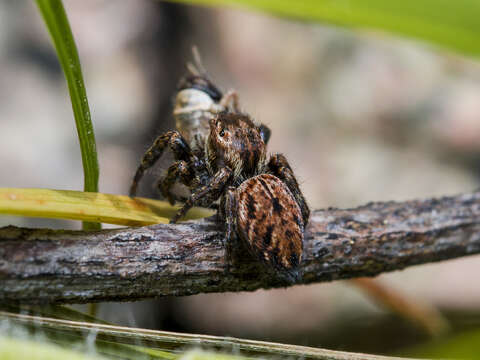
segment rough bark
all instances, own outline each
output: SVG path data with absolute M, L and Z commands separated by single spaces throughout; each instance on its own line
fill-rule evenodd
M 93 232 L 30 229 L 10 227 L 0 229 L 0 301 L 12 301 L 24 303 L 84 303 L 100 301 L 125 301 L 169 295 L 180 296 L 207 292 L 246 291 L 290 285 L 250 257 L 245 249 L 240 246 L 234 255 L 236 262 L 227 269 L 221 226 L 212 218 L 173 225 L 160 225 Z M 300 284 L 376 275 L 384 272 L 402 269 L 409 266 L 455 258 L 480 252 L 480 192 L 420 201 L 371 203 L 354 209 L 330 209 L 313 211 L 305 236 L 304 255 L 301 267 L 303 274 Z

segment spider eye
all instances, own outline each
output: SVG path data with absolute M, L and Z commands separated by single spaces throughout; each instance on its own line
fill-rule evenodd
M 222 129 L 219 134 L 220 137 L 222 137 L 226 134 L 225 133 L 224 129 Z

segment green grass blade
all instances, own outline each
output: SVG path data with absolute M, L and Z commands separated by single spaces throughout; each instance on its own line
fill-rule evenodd
M 419 39 L 453 51 L 478 57 L 480 53 L 480 2 L 475 0 L 407 0 L 397 1 L 375 0 L 349 0 L 341 1 L 319 0 L 178 0 L 170 0 L 178 2 L 207 5 L 230 5 L 263 11 L 273 14 L 304 20 L 330 23 L 343 26 L 367 29 L 381 30 L 403 36 Z
M 81 151 L 84 173 L 84 191 L 91 192 L 98 192 L 98 186 L 99 170 L 96 149 L 95 137 L 88 104 L 86 92 L 81 69 L 79 57 L 67 16 L 61 0 L 36 0 L 37 4 L 43 17 L 54 43 L 58 57 L 66 78 L 70 94 Z M 93 223 L 84 223 L 84 229 L 99 229 L 101 224 Z

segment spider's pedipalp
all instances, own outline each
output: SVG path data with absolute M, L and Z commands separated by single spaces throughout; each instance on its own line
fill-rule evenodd
M 223 112 L 210 121 L 210 131 L 207 142 L 206 149 L 206 154 L 207 160 L 212 171 L 216 171 L 223 166 L 229 166 L 234 172 L 234 182 L 237 185 L 247 178 L 257 175 L 258 169 L 263 167 L 266 156 L 266 147 L 258 128 L 248 115 L 239 113 Z

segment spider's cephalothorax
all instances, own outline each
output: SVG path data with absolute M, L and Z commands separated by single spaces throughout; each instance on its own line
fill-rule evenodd
M 211 173 L 215 173 L 221 168 L 226 167 L 232 170 L 232 183 L 237 186 L 244 180 L 261 172 L 265 166 L 266 152 L 266 145 L 262 137 L 260 126 L 256 125 L 247 115 L 239 113 L 223 113 L 210 121 L 210 131 L 206 145 L 206 155 L 207 165 Z

